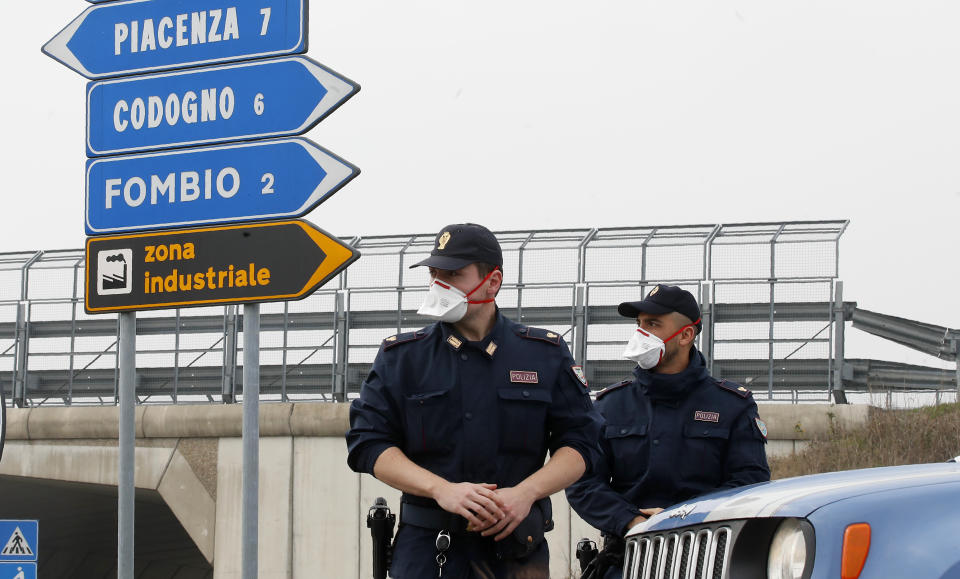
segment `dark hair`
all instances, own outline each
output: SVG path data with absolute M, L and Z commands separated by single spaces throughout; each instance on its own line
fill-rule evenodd
M 499 269 L 503 273 L 503 268 L 499 266 L 485 262 L 475 262 L 476 268 L 477 266 L 478 273 L 481 278 L 484 278 L 491 273 L 495 269 Z M 498 296 L 500 288 L 498 288 L 496 296 L 497 294 Z
M 478 270 L 478 272 L 481 278 L 485 277 L 491 273 L 495 269 L 499 269 L 503 274 L 503 267 L 484 262 L 476 262 L 475 264 Z

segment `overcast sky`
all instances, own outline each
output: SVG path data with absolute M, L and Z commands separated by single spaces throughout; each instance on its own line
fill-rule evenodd
M 362 168 L 362 175 L 307 217 L 338 236 L 433 232 L 446 223 L 470 220 L 498 229 L 656 225 L 784 220 L 851 219 L 841 244 L 841 272 L 846 298 L 867 309 L 960 328 L 960 309 L 957 305 L 960 195 L 960 3 L 947 1 L 729 1 L 545 0 L 466 2 L 455 0 L 348 0 L 311 3 L 309 56 L 359 83 L 363 90 L 306 136 Z M 78 0 L 4 3 L 0 42 L 6 72 L 0 96 L 5 227 L 0 228 L 0 251 L 71 248 L 83 245 L 84 78 L 41 54 L 40 47 L 89 4 Z M 932 359 L 861 338 L 848 348 L 848 356 L 874 357 L 881 349 L 904 361 L 931 363 Z

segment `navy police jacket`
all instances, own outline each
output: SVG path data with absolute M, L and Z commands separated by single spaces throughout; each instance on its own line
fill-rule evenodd
M 603 457 L 594 470 L 566 490 L 569 503 L 584 520 L 605 533 L 622 536 L 631 520 L 639 514 L 639 508 L 666 507 L 717 489 L 729 488 L 770 480 L 765 450 L 766 427 L 758 415 L 758 410 L 749 390 L 735 383 L 714 379 L 707 372 L 703 356 L 694 348 L 688 367 L 680 374 L 662 375 L 635 367 L 633 380 L 625 380 L 598 393 L 596 405 L 605 421 L 600 440 Z
M 565 446 L 580 452 L 589 470 L 598 457 L 597 443 L 601 420 L 591 404 L 586 384 L 563 339 L 553 332 L 514 323 L 498 312 L 494 329 L 482 342 L 468 342 L 448 324 L 439 322 L 418 331 L 390 337 L 383 341 L 372 368 L 350 410 L 350 428 L 347 434 L 348 464 L 353 470 L 372 474 L 375 461 L 386 448 L 398 447 L 415 463 L 451 482 L 495 483 L 500 487 L 514 486 L 543 466 L 546 453 Z

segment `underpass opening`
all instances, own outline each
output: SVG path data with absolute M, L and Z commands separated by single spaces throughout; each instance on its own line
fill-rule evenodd
M 117 551 L 117 488 L 112 486 L 0 475 L 0 519 L 39 520 L 38 555 L 38 574 L 48 579 L 81 577 L 92 579 L 116 577 Z M 157 491 L 137 488 L 136 492 L 135 513 L 135 576 L 139 579 L 207 579 L 213 577 L 213 567 L 204 557 Z

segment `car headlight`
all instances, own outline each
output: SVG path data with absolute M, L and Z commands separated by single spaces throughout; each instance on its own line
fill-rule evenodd
M 779 526 L 774 535 L 768 555 L 767 574 L 768 579 L 800 579 L 804 577 L 808 560 L 807 555 L 807 540 L 805 536 L 803 527 L 798 519 L 785 519 Z

